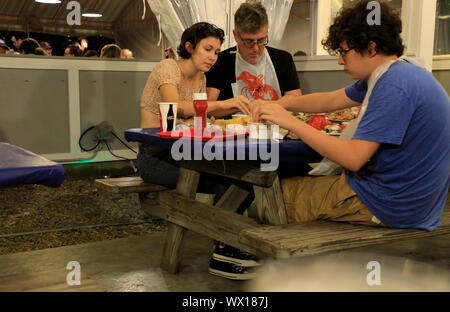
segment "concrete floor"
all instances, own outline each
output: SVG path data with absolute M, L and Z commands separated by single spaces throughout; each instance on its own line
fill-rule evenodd
M 256 279 L 250 282 L 233 281 L 210 275 L 207 269 L 213 241 L 190 231 L 185 243 L 184 256 L 180 274 L 174 275 L 161 271 L 159 266 L 165 235 L 165 231 L 136 237 L 69 246 L 0 256 L 0 291 L 102 291 L 137 292 L 141 291 L 184 292 L 296 291 L 417 291 L 450 291 L 450 235 L 403 241 L 388 244 L 371 246 L 337 252 L 331 252 L 320 255 L 281 261 L 268 261 L 262 266 Z M 80 264 L 81 276 L 81 285 L 69 286 L 66 281 L 75 267 L 66 268 L 70 261 L 76 261 Z M 382 285 L 368 286 L 366 280 L 370 277 L 373 282 L 379 281 Z M 381 267 L 367 266 L 374 261 L 378 262 Z

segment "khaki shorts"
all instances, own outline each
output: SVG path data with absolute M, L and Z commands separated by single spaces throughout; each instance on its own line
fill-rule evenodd
M 339 176 L 301 177 L 295 177 L 281 180 L 281 185 L 289 223 L 293 223 L 317 220 L 324 220 L 346 222 L 357 224 L 376 226 L 384 226 L 368 209 L 364 203 L 363 204 L 356 194 L 349 186 L 346 181 L 345 172 Z

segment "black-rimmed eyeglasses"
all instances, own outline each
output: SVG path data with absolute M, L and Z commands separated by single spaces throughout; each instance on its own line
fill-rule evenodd
M 345 57 L 347 53 L 351 50 L 353 49 L 351 48 L 346 49 L 340 48 L 336 50 L 338 51 L 336 52 L 338 52 L 340 56 Z
M 258 40 L 249 39 L 245 39 L 240 36 L 240 34 L 238 34 L 239 39 L 243 42 L 244 46 L 248 48 L 252 48 L 255 46 L 253 45 L 258 45 L 260 47 L 267 45 L 269 40 L 268 41 L 268 36 L 263 37 L 265 38 L 256 39 Z

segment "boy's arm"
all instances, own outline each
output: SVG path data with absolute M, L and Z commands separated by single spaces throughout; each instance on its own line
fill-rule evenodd
M 287 95 L 275 102 L 290 111 L 309 113 L 322 113 L 331 112 L 355 106 L 362 104 L 354 101 L 347 97 L 344 88 L 338 90 L 329 92 L 313 93 L 299 97 L 295 96 Z
M 299 138 L 313 149 L 323 156 L 331 160 L 352 171 L 358 171 L 368 161 L 369 161 L 381 144 L 377 142 L 356 139 L 348 140 L 344 140 L 330 136 L 312 127 L 295 117 L 288 111 L 279 105 L 256 104 L 252 101 L 251 105 L 252 115 L 255 120 L 263 119 L 268 120 L 278 125 L 295 133 Z
M 365 165 L 369 161 L 381 144 L 377 142 L 362 140 L 359 139 L 345 140 L 330 136 L 316 129 L 297 119 L 299 121 L 294 123 L 291 129 L 300 139 L 316 151 L 323 156 L 339 164 L 345 168 L 352 171 L 357 171 Z

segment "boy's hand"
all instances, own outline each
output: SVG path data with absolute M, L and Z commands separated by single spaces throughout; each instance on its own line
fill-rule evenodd
M 279 125 L 283 128 L 288 129 L 291 127 L 294 122 L 299 120 L 281 106 L 275 102 L 259 100 L 255 100 L 250 103 L 250 109 L 252 113 L 252 117 L 254 122 L 260 122 L 260 120 L 267 120 Z

